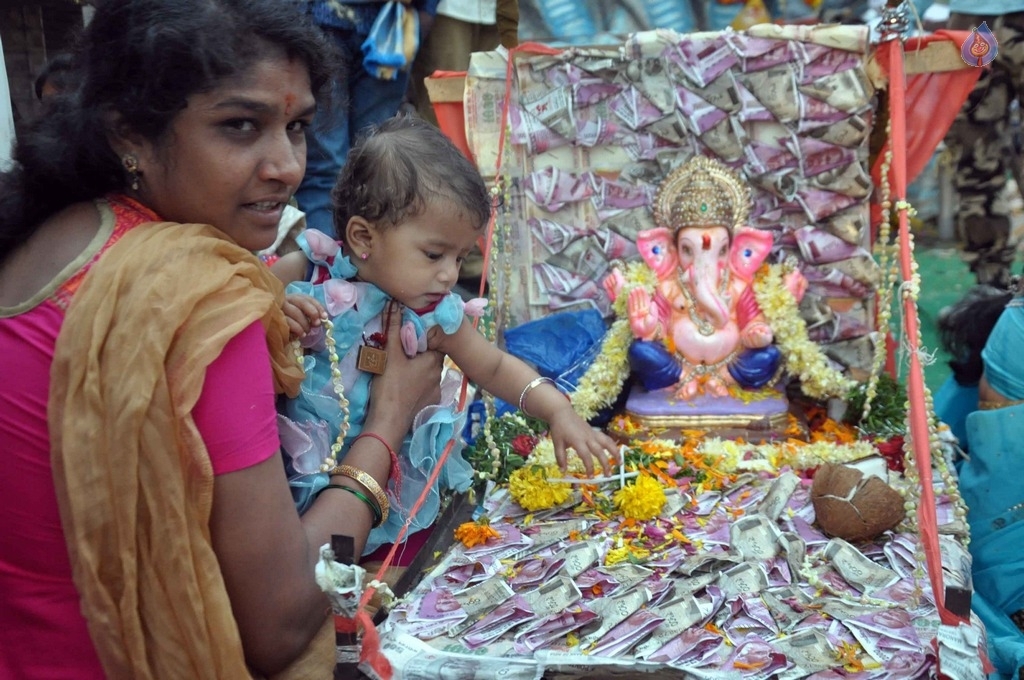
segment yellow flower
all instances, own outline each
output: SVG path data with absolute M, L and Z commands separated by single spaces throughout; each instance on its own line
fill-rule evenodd
M 571 486 L 566 483 L 552 483 L 548 481 L 549 477 L 561 477 L 561 471 L 556 467 L 525 466 L 514 471 L 509 478 L 508 487 L 510 495 L 520 506 L 529 511 L 536 511 L 550 508 L 565 502 L 571 494 Z
M 640 520 L 648 520 L 658 516 L 666 501 L 665 491 L 661 484 L 651 476 L 642 473 L 633 484 L 625 486 L 614 493 L 613 498 L 616 504 L 625 517 Z
M 605 559 L 605 566 L 612 566 L 628 559 L 630 552 L 628 547 L 622 547 L 610 549 L 607 553 Z

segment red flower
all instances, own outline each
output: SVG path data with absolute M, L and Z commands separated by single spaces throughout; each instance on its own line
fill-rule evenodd
M 525 458 L 530 455 L 539 441 L 537 437 L 525 434 L 521 434 L 513 438 L 511 444 L 512 447 L 515 452 Z
M 889 469 L 900 472 L 904 471 L 904 462 L 903 451 L 904 439 L 903 435 L 897 435 L 884 442 L 875 442 L 875 447 L 886 460 Z

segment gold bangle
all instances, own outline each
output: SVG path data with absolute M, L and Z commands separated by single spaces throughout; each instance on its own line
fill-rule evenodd
M 371 495 L 376 501 L 381 513 L 381 518 L 378 524 L 383 524 L 388 518 L 390 505 L 387 497 L 380 485 L 371 475 L 361 470 L 349 465 L 339 465 L 332 470 L 330 474 L 336 474 L 348 477 L 363 486 Z

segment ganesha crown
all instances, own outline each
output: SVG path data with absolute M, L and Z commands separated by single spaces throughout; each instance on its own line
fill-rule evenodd
M 747 221 L 750 199 L 750 191 L 737 174 L 721 162 L 704 156 L 695 156 L 668 174 L 659 186 L 654 203 L 654 217 L 657 225 L 675 231 L 687 227 L 705 227 L 724 226 L 731 232 Z

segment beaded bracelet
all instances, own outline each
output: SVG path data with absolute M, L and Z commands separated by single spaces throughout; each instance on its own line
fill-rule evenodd
M 532 390 L 541 384 L 548 383 L 555 387 L 555 382 L 550 378 L 542 376 L 538 376 L 526 385 L 520 395 L 518 404 L 519 410 L 529 417 L 533 417 L 527 410 L 525 407 L 525 399 Z
M 384 491 L 376 480 L 370 475 L 364 471 L 348 465 L 339 465 L 331 471 L 331 474 L 336 474 L 345 476 L 350 478 L 362 485 L 371 495 L 376 501 L 382 516 L 381 523 L 387 520 L 389 514 L 390 504 Z
M 363 502 L 370 508 L 373 515 L 373 528 L 376 528 L 382 524 L 383 520 L 381 511 L 371 499 L 361 492 L 354 488 L 347 486 L 335 484 L 328 484 L 321 492 L 328 489 L 339 489 L 347 491 L 355 496 Z
M 398 457 L 396 452 L 384 438 L 377 434 L 372 432 L 363 432 L 355 437 L 349 447 L 351 449 L 360 438 L 371 438 L 377 440 L 385 447 L 389 454 L 391 461 L 391 466 L 389 478 L 394 487 L 393 491 L 396 498 L 401 498 L 401 492 L 402 474 L 399 465 Z

